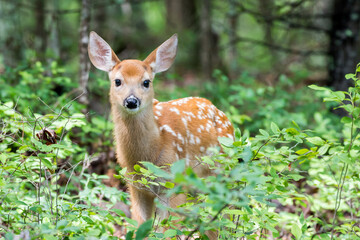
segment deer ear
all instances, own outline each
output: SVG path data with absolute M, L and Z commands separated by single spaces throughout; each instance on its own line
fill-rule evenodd
M 176 54 L 178 41 L 177 34 L 174 34 L 174 35 L 163 43 L 148 56 L 144 61 L 144 62 L 148 64 L 152 67 L 153 73 L 157 73 L 165 71 L 170 68 L 174 61 Z
M 108 43 L 104 40 L 96 33 L 92 31 L 90 34 L 88 47 L 88 51 L 89 57 L 94 66 L 99 69 L 107 72 L 111 71 L 116 64 L 120 62 L 120 61 L 111 48 Z

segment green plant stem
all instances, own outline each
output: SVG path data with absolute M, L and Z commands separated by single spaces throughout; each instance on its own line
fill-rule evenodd
M 341 197 L 344 184 L 348 169 L 349 164 L 345 163 L 344 164 L 341 173 L 339 183 L 337 190 L 336 200 L 335 205 L 335 209 L 333 217 L 331 235 L 331 240 L 333 239 L 334 235 L 334 231 L 336 218 L 337 212 L 341 204 Z M 349 147 L 348 148 L 347 153 L 350 154 L 351 149 L 353 145 L 354 127 L 354 117 L 352 113 L 351 114 L 351 118 L 350 139 Z M 351 101 L 352 106 L 355 108 L 355 105 L 356 93 L 355 93 L 353 98 L 350 94 L 349 96 Z M 344 174 L 344 170 L 345 168 L 345 172 Z
M 207 224 L 209 224 L 215 220 L 216 220 L 219 214 L 227 207 L 228 207 L 229 204 L 227 202 L 214 216 Z M 191 232 L 190 232 L 186 239 L 187 240 L 189 240 L 192 235 L 200 229 L 200 225 L 199 225 Z

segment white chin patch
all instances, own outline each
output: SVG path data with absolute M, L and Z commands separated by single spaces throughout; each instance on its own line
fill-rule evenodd
M 137 113 L 138 112 L 140 108 L 138 107 L 134 109 L 130 109 L 125 107 L 126 112 L 133 114 Z

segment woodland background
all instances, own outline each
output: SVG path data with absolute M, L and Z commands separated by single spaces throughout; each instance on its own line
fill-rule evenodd
M 354 239 L 360 236 L 359 214 L 360 176 L 358 137 L 359 117 L 357 64 L 360 60 L 360 1 L 352 0 L 152 0 L 31 0 L 0 0 L 0 239 L 110 239 L 126 235 L 127 239 L 149 236 L 153 239 L 175 239 L 177 235 L 204 236 L 205 229 L 221 229 L 220 239 Z M 174 191 L 191 191 L 191 185 L 203 190 L 199 195 L 204 202 L 193 202 L 184 206 L 185 220 L 181 221 L 182 230 L 170 220 L 156 225 L 151 221 L 139 227 L 129 217 L 129 202 L 120 167 L 116 163 L 112 137 L 112 126 L 108 98 L 109 83 L 106 74 L 91 67 L 87 53 L 88 34 L 94 30 L 108 42 L 121 59 L 133 58 L 143 59 L 155 48 L 174 33 L 178 33 L 179 45 L 176 61 L 170 70 L 157 76 L 155 82 L 156 98 L 163 101 L 192 95 L 206 97 L 227 114 L 237 129 L 236 141 L 221 140 L 226 153 L 203 160 L 208 164 L 215 162 L 223 164 L 218 170 L 217 187 L 212 179 L 200 179 L 179 163 L 184 173 L 174 170 L 167 186 Z M 164 172 L 152 166 L 136 169 L 147 176 L 142 184 L 147 185 Z M 165 233 L 155 232 L 159 225 L 167 227 Z M 184 179 L 176 178 L 177 174 L 184 174 Z M 227 214 L 233 217 L 220 217 Z

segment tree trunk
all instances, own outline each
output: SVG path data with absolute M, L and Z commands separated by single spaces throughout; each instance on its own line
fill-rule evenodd
M 87 49 L 89 38 L 89 34 L 90 12 L 90 7 L 89 0 L 81 0 L 81 10 L 80 35 L 79 42 L 80 60 L 79 85 L 82 95 L 79 99 L 79 102 L 83 104 L 88 105 L 89 102 L 88 97 L 88 92 L 87 88 L 89 75 L 90 63 L 88 57 Z
M 170 28 L 173 32 L 173 29 L 180 30 L 180 31 L 186 29 L 194 27 L 195 24 L 196 26 L 196 7 L 195 5 L 196 1 L 192 0 L 166 0 L 166 5 L 167 13 L 166 17 L 169 29 Z
M 51 24 L 49 40 L 49 44 L 48 44 L 52 51 L 53 55 L 53 56 L 57 61 L 60 57 L 60 49 L 59 30 L 59 17 L 58 12 L 59 8 L 59 4 L 57 0 L 53 0 L 52 3 L 54 11 L 52 12 L 51 17 Z
M 231 80 L 232 80 L 238 77 L 239 70 L 238 63 L 237 39 L 237 35 L 238 21 L 240 12 L 236 9 L 236 0 L 230 0 L 229 3 L 229 26 L 230 26 L 229 33 L 229 75 Z
M 218 51 L 217 46 L 217 36 L 212 32 L 211 27 L 211 0 L 202 0 L 200 5 L 201 9 L 200 16 L 200 44 L 201 42 L 200 51 L 200 55 L 201 69 L 203 74 L 206 79 L 211 79 L 213 69 L 215 65 L 218 65 L 218 59 L 217 55 Z
M 330 36 L 329 53 L 330 57 L 329 70 L 329 78 L 328 85 L 332 86 L 336 90 L 346 90 L 352 85 L 351 81 L 345 80 L 344 76 L 348 73 L 353 73 L 357 64 L 360 60 L 358 53 L 360 45 L 359 39 L 360 21 L 359 17 L 360 13 L 360 1 L 354 0 L 334 0 L 333 6 L 332 23 L 332 28 L 330 32 Z
M 45 1 L 43 0 L 36 0 L 35 3 L 36 8 L 35 15 L 36 24 L 35 29 L 35 39 L 39 39 L 39 42 L 34 44 L 36 48 L 40 54 L 40 59 L 43 59 L 46 51 L 47 45 L 47 35 L 45 27 Z

